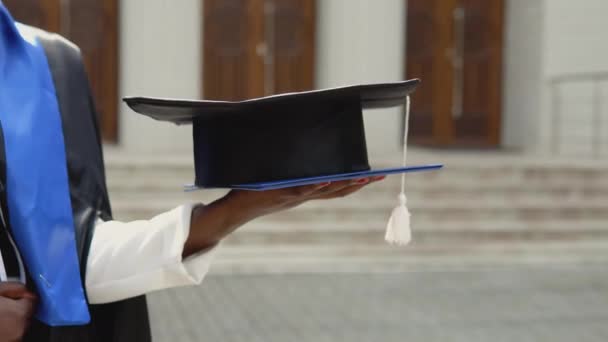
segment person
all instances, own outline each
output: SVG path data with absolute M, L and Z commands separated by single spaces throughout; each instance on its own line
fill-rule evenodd
M 214 253 L 222 240 L 245 223 L 260 217 L 292 208 L 310 200 L 326 200 L 347 196 L 385 177 L 371 177 L 258 192 L 234 190 L 210 204 L 186 204 L 147 220 L 123 222 L 113 220 L 106 188 L 102 151 L 92 98 L 78 49 L 65 39 L 38 29 L 16 23 L 0 0 L 0 122 L 2 126 L 2 142 L 0 160 L 0 286 L 0 340 L 5 341 L 151 341 L 145 294 L 158 290 L 179 286 L 200 284 L 207 272 Z M 64 317 L 67 307 L 75 309 Z M 84 297 L 84 310 L 78 303 Z M 36 62 L 39 51 L 43 62 Z M 72 282 L 71 273 L 79 279 Z

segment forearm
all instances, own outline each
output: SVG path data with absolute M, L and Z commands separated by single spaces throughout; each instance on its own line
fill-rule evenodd
M 184 258 L 203 250 L 208 249 L 216 245 L 220 241 L 239 227 L 261 215 L 257 212 L 251 209 L 244 202 L 240 200 L 239 196 L 230 195 L 221 198 L 206 206 L 200 205 L 193 209 L 189 234 L 184 245 L 183 254 Z
M 114 221 L 99 223 L 96 227 L 87 261 L 86 289 L 91 303 L 105 303 L 135 296 L 166 288 L 200 283 L 208 270 L 213 254 L 210 250 L 223 238 L 241 225 L 257 216 L 248 204 L 241 200 L 241 196 L 227 196 L 208 205 L 182 206 L 148 220 L 127 222 Z
M 364 185 L 346 181 L 338 182 L 259 192 L 251 191 L 232 191 L 226 196 L 206 206 L 200 205 L 196 206 L 184 205 L 159 215 L 149 220 L 127 222 L 111 221 L 98 223 L 92 240 L 87 261 L 86 286 L 89 302 L 95 304 L 111 302 L 144 294 L 157 290 L 179 286 L 199 284 L 207 273 L 215 250 L 213 246 L 242 225 L 258 217 L 294 207 L 307 200 L 340 197 L 355 191 Z
M 212 247 L 243 224 L 259 217 L 283 210 L 292 208 L 306 201 L 314 199 L 324 199 L 342 197 L 358 190 L 370 181 L 370 179 L 365 178 L 360 180 L 350 180 L 331 183 L 324 183 L 267 191 L 232 191 L 227 195 L 209 205 L 196 207 L 192 213 L 190 231 L 182 253 L 184 258 L 194 253 Z M 377 181 L 383 179 L 383 177 L 375 177 L 371 181 Z
M 183 250 L 191 228 L 192 205 L 183 205 L 148 220 L 125 222 L 114 221 L 98 222 L 93 237 L 87 261 L 86 288 L 90 303 L 94 304 L 111 302 L 144 294 L 157 290 L 179 286 L 199 284 L 207 273 L 212 260 L 215 248 L 183 259 Z

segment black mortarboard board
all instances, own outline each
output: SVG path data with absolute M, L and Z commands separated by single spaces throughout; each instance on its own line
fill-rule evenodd
M 237 102 L 180 100 L 138 97 L 123 98 L 125 102 L 135 111 L 158 120 L 182 124 L 193 124 L 195 175 L 195 186 L 205 188 L 237 188 L 255 190 L 263 190 L 330 181 L 441 168 L 441 165 L 427 165 L 377 170 L 371 170 L 368 160 L 362 112 L 366 109 L 391 107 L 403 105 L 407 96 L 414 91 L 420 80 L 410 80 L 400 82 L 351 86 L 313 91 L 277 95 Z

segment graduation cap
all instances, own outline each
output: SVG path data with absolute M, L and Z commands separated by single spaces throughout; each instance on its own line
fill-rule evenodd
M 399 106 L 407 102 L 405 114 L 409 114 L 409 96 L 421 81 L 415 79 L 400 82 L 358 85 L 312 91 L 283 94 L 242 101 L 181 100 L 140 97 L 129 97 L 123 99 L 134 111 L 157 120 L 193 125 L 195 180 L 194 186 L 198 188 L 224 188 L 254 190 L 267 190 L 348 179 L 437 169 L 442 168 L 441 164 L 405 166 L 405 160 L 400 167 L 373 170 L 369 165 L 366 144 L 363 117 L 363 109 L 385 108 Z M 405 139 L 407 135 L 408 120 L 406 116 Z

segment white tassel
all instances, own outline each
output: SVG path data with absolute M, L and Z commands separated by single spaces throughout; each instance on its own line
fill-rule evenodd
M 387 225 L 385 239 L 389 243 L 400 245 L 406 245 L 411 241 L 410 214 L 406 204 L 407 200 L 405 194 L 399 194 L 399 205 L 393 209 L 392 213 Z
M 405 174 L 401 174 L 401 191 L 398 197 L 399 204 L 394 208 L 387 224 L 385 238 L 386 241 L 393 244 L 402 245 L 408 244 L 411 240 L 410 213 L 407 207 L 407 198 L 405 194 Z M 410 104 L 409 95 L 406 99 L 405 109 L 404 137 L 403 142 L 403 160 L 402 165 L 406 167 L 407 151 L 407 140 L 409 128 Z

